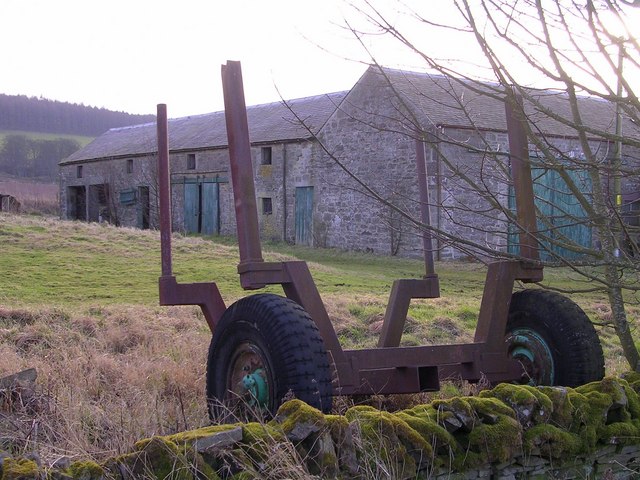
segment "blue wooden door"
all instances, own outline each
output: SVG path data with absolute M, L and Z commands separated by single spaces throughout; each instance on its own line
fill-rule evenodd
M 557 171 L 552 171 L 545 193 L 551 205 L 551 220 L 547 226 L 549 230 L 549 235 L 553 240 L 552 251 L 563 258 L 570 259 L 579 257 L 583 254 L 562 246 L 574 245 L 589 248 L 591 247 L 592 235 L 591 228 L 585 211 L 577 199 L 571 192 L 567 184 Z M 579 191 L 591 199 L 592 185 L 590 179 L 585 171 L 571 170 L 567 172 L 573 184 L 577 186 Z
M 296 187 L 295 210 L 295 243 L 303 245 L 312 245 L 313 205 L 313 189 L 312 185 L 307 187 Z
M 539 213 L 537 227 L 541 237 L 548 238 L 543 243 L 545 250 L 541 252 L 541 259 L 546 260 L 553 260 L 556 255 L 568 260 L 583 256 L 570 246 L 591 248 L 592 234 L 586 213 L 577 199 L 571 192 L 566 182 L 557 171 L 540 168 L 532 168 L 532 175 L 536 208 Z M 591 198 L 592 186 L 590 179 L 584 170 L 567 170 L 568 176 L 584 195 Z M 519 254 L 518 237 L 512 224 L 509 234 L 509 252 Z M 515 212 L 514 196 L 512 190 L 509 199 L 509 207 Z
M 219 232 L 219 183 L 206 182 L 202 184 L 202 203 L 201 233 L 207 235 L 217 235 Z
M 200 185 L 197 183 L 184 183 L 184 228 L 187 233 L 199 233 L 200 229 Z

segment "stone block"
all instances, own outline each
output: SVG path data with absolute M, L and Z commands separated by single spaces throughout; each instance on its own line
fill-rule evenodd
M 211 454 L 218 450 L 231 447 L 242 440 L 243 435 L 243 431 L 242 427 L 236 427 L 236 428 L 219 432 L 207 437 L 199 438 L 194 442 L 194 447 L 197 452 Z

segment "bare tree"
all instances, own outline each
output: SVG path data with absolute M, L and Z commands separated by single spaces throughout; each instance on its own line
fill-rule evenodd
M 504 186 L 510 183 L 509 155 L 478 122 L 482 99 L 513 104 L 527 121 L 532 169 L 542 175 L 553 175 L 555 182 L 545 185 L 546 193 L 537 188 L 538 242 L 547 263 L 571 268 L 586 284 L 581 290 L 606 292 L 612 311 L 611 321 L 630 367 L 640 371 L 640 359 L 627 316 L 625 302 L 637 302 L 640 288 L 639 231 L 628 219 L 621 201 L 625 192 L 637 192 L 640 169 L 640 103 L 634 88 L 640 75 L 640 49 L 628 16 L 637 14 L 633 3 L 613 0 L 519 0 L 452 0 L 456 18 L 434 20 L 432 3 L 417 3 L 424 11 L 396 2 L 392 11 L 387 3 L 366 0 L 350 3 L 354 16 L 345 23 L 370 57 L 366 60 L 376 66 L 396 111 L 393 118 L 376 119 L 376 113 L 340 106 L 353 119 L 378 130 L 422 139 L 436 155 L 447 177 L 482 200 L 471 208 L 455 194 L 429 201 L 443 212 L 454 231 L 422 223 L 414 208 L 406 208 L 378 191 L 375 182 L 332 148 L 331 142 L 321 138 L 325 152 L 367 196 L 374 197 L 418 228 L 429 229 L 441 242 L 482 257 L 518 256 L 517 248 L 509 250 L 506 242 L 483 241 L 463 235 L 465 228 L 481 229 L 487 238 L 508 238 L 511 232 L 526 228 L 518 223 Z M 412 54 L 410 69 L 420 68 L 439 76 L 441 98 L 432 101 L 446 102 L 469 125 L 469 137 L 450 136 L 438 125 L 430 124 L 428 114 L 419 110 L 422 93 L 417 86 L 403 82 L 398 73 L 381 67 L 375 39 L 382 37 L 395 41 L 402 51 Z M 474 64 L 447 60 L 432 51 L 435 38 L 454 31 L 459 43 L 478 49 Z M 476 155 L 476 165 L 463 165 L 450 155 L 450 146 L 462 147 Z M 568 235 L 569 226 L 583 226 L 593 233 L 593 242 L 585 242 Z M 599 103 L 594 117 L 593 101 Z M 517 98 L 525 99 L 522 108 Z

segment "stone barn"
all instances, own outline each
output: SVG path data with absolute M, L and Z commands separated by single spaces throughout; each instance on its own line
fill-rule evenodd
M 420 138 L 426 158 L 431 223 L 436 232 L 437 258 L 445 259 L 514 248 L 514 236 L 510 234 L 508 216 L 513 207 L 508 167 L 508 147 L 503 103 L 495 99 L 495 85 L 466 83 L 442 76 L 370 67 L 350 91 L 247 107 L 261 237 L 299 244 L 408 256 L 418 255 L 422 244 L 417 224 L 409 218 L 419 218 L 416 161 L 416 138 Z M 102 221 L 141 228 L 154 228 L 158 225 L 156 187 L 156 125 L 148 124 L 110 130 L 60 163 L 61 217 L 86 221 Z M 207 235 L 235 235 L 235 226 L 224 112 L 169 120 L 169 128 L 173 229 Z M 579 160 L 585 157 L 575 132 L 550 118 L 553 112 L 564 113 L 568 108 L 566 97 L 557 92 L 541 91 L 534 93 L 549 110 L 534 112 L 535 128 L 544 131 L 558 153 L 574 164 L 569 170 L 587 196 L 591 187 Z M 559 184 L 553 172 L 544 168 L 543 154 L 532 144 L 529 155 L 542 158 L 534 172 L 542 207 L 564 213 L 548 215 L 560 223 L 549 227 L 550 232 L 561 228 L 578 243 L 589 247 L 595 241 L 591 232 L 582 222 L 562 223 L 568 211 L 574 220 L 584 214 Z M 582 99 L 580 104 L 585 124 L 612 130 L 613 106 L 593 99 Z M 599 138 L 589 138 L 590 146 L 604 162 L 610 162 L 613 146 Z M 638 183 L 629 178 L 623 189 L 628 198 L 634 198 Z

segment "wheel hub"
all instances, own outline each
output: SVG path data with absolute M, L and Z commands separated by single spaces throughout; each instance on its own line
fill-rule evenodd
M 258 368 L 252 373 L 246 375 L 242 381 L 243 387 L 250 395 L 249 402 L 250 406 L 258 406 L 262 408 L 267 407 L 269 398 L 267 382 L 264 377 L 264 371 L 262 368 Z
M 509 355 L 514 359 L 520 362 L 523 368 L 523 374 L 521 378 L 521 383 L 533 385 L 553 385 L 555 378 L 554 360 L 549 346 L 543 337 L 533 330 L 525 328 L 521 328 L 510 332 L 506 339 L 508 346 Z
M 232 356 L 227 377 L 227 391 L 238 401 L 244 402 L 250 407 L 266 408 L 269 406 L 270 392 L 270 386 L 268 380 L 268 367 L 264 359 L 261 351 L 259 347 L 251 343 L 242 343 L 237 347 Z

